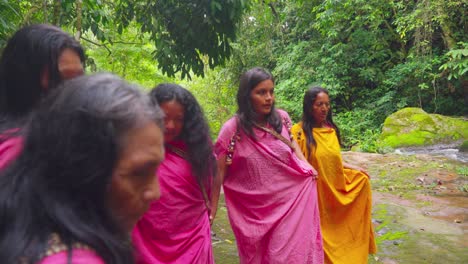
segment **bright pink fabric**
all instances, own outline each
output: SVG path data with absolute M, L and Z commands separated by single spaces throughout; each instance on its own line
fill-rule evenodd
M 240 128 L 240 138 L 236 143 L 232 163 L 227 169 L 223 186 L 230 222 L 236 238 L 241 264 L 246 263 L 323 263 L 324 259 L 317 198 L 316 183 L 311 176 L 317 172 L 309 164 L 298 159 L 289 147 L 284 143 L 270 134 L 258 129 L 254 129 L 257 141 L 248 136 Z M 215 149 L 218 156 L 226 153 L 231 138 L 235 133 L 237 124 L 235 118 L 231 118 L 222 127 Z M 289 139 L 287 128 L 283 126 L 282 135 Z M 281 115 L 289 120 L 289 116 L 283 110 L 278 110 Z
M 23 147 L 23 141 L 22 137 L 16 136 L 10 136 L 7 134 L 0 134 L 0 169 L 3 169 L 15 159 L 18 157 Z
M 89 250 L 83 249 L 74 249 L 72 252 L 72 259 L 71 264 L 106 264 L 95 252 Z M 47 257 L 40 261 L 39 264 L 68 264 L 68 251 L 63 251 L 58 253 L 57 253 Z
M 153 203 L 151 207 L 138 223 L 133 231 L 132 237 L 137 253 L 137 264 L 174 263 L 186 264 L 192 263 L 214 264 L 211 242 L 209 215 L 202 192 L 191 171 L 191 164 L 167 148 L 165 159 L 158 169 L 157 174 L 159 178 L 161 191 L 161 197 L 159 201 Z M 184 147 L 179 143 L 178 147 Z

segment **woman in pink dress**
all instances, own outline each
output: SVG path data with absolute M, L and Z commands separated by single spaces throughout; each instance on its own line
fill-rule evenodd
M 4 167 L 17 157 L 22 147 L 21 130 L 28 115 L 45 94 L 56 88 L 60 82 L 83 74 L 85 57 L 83 49 L 77 41 L 71 36 L 57 27 L 49 25 L 31 25 L 22 28 L 15 33 L 4 48 L 0 62 L 0 169 Z
M 137 88 L 110 74 L 99 74 L 90 76 L 83 76 L 66 82 L 58 89 L 52 91 L 34 111 L 24 130 L 24 147 L 16 161 L 0 172 L 0 263 L 81 264 L 123 264 L 134 263 L 133 249 L 131 245 L 130 233 L 139 218 L 145 213 L 152 201 L 160 198 L 159 185 L 154 173 L 164 158 L 163 137 L 163 112 L 151 103 L 149 98 Z
M 253 68 L 241 76 L 237 99 L 238 108 L 237 115 L 228 120 L 221 129 L 215 148 L 218 160 L 219 173 L 214 182 L 211 219 L 215 218 L 221 183 L 224 191 L 229 219 L 236 238 L 241 263 L 323 263 L 323 251 L 316 191 L 316 172 L 305 160 L 296 143 L 291 142 L 288 130 L 291 122 L 287 113 L 274 107 L 274 82 L 271 74 L 260 68 Z
M 161 188 L 161 199 L 151 205 L 150 209 L 138 223 L 133 233 L 133 239 L 137 254 L 137 263 L 146 264 L 169 263 L 178 263 L 182 264 L 193 263 L 207 264 L 214 263 L 211 243 L 209 213 L 209 196 L 212 176 L 216 171 L 216 160 L 213 153 L 208 124 L 205 119 L 200 106 L 192 94 L 187 90 L 175 84 L 161 84 L 151 91 L 150 95 L 154 102 L 159 104 L 165 115 L 165 127 L 164 138 L 166 155 L 164 160 L 157 172 Z

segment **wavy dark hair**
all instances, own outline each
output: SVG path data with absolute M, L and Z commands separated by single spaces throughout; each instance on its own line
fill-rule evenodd
M 149 94 L 154 103 L 160 104 L 174 100 L 183 106 L 184 110 L 184 114 L 183 127 L 179 138 L 183 140 L 187 145 L 188 149 L 188 159 L 192 167 L 193 172 L 199 184 L 210 182 L 211 177 L 215 175 L 217 167 L 215 157 L 213 153 L 213 144 L 211 139 L 209 126 L 205 118 L 201 107 L 193 95 L 186 89 L 176 84 L 167 83 L 157 85 Z
M 15 162 L 0 173 L 0 258 L 3 263 L 18 263 L 20 259 L 24 259 L 29 263 L 36 263 L 46 248 L 49 236 L 56 232 L 68 247 L 69 263 L 71 258 L 71 244 L 78 242 L 88 245 L 107 263 L 125 264 L 134 262 L 130 239 L 127 232 L 116 219 L 108 205 L 108 190 L 113 172 L 122 149 L 123 138 L 128 131 L 153 121 L 163 130 L 163 115 L 160 109 L 152 105 L 148 96 L 116 76 L 109 74 L 99 74 L 90 76 L 82 76 L 64 83 L 62 87 L 51 92 L 44 101 L 35 110 L 25 128 L 25 142 L 23 151 Z
M 17 31 L 9 40 L 3 52 L 0 62 L 0 123 L 5 123 L 2 125 L 4 130 L 13 126 L 19 126 L 19 120 L 24 121 L 25 115 L 29 113 L 43 95 L 45 91 L 49 91 L 53 89 L 62 81 L 58 67 L 58 59 L 64 49 L 71 49 L 75 51 L 83 64 L 84 69 L 85 58 L 84 51 L 78 42 L 71 36 L 57 27 L 51 25 L 41 24 L 37 24 L 24 27 Z M 41 85 L 41 78 L 43 73 L 47 68 L 49 75 L 49 86 L 45 90 Z M 14 124 L 6 125 L 7 122 L 14 122 Z
M 315 101 L 318 94 L 323 92 L 329 96 L 329 91 L 321 87 L 316 86 L 314 87 L 310 87 L 305 93 L 303 103 L 302 125 L 306 138 L 307 144 L 307 148 L 310 154 L 311 147 L 310 149 L 310 145 L 316 145 L 316 142 L 313 136 L 312 129 L 318 125 L 312 114 L 312 107 Z M 330 125 L 335 129 L 338 140 L 341 146 L 341 140 L 340 131 L 337 125 L 333 122 L 332 113 L 332 109 L 331 107 L 328 113 L 326 119 L 329 125 Z
M 255 136 L 252 129 L 254 121 L 258 119 L 258 115 L 255 111 L 252 105 L 251 100 L 251 94 L 253 89 L 261 82 L 267 80 L 271 80 L 274 84 L 274 79 L 271 73 L 264 69 L 259 67 L 255 67 L 247 71 L 241 76 L 240 81 L 239 88 L 237 94 L 237 101 L 238 107 L 237 114 L 239 118 L 242 129 L 249 135 L 255 139 Z M 267 117 L 267 121 L 273 128 L 276 132 L 281 133 L 282 127 L 282 123 L 280 115 L 277 113 L 274 102 L 270 113 Z

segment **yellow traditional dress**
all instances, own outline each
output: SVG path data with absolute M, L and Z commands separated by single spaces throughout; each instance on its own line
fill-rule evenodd
M 313 136 L 316 142 L 316 146 L 311 146 L 311 154 L 307 149 L 307 140 L 302 128 L 302 122 L 292 126 L 291 132 L 308 161 L 318 172 L 317 188 L 323 240 L 323 245 L 325 253 L 325 263 L 331 263 L 336 264 L 340 263 L 353 264 L 367 263 L 368 255 L 377 252 L 371 220 L 371 213 L 372 201 L 370 183 L 368 178 L 363 172 L 344 168 L 339 145 L 335 130 L 331 128 L 313 128 Z

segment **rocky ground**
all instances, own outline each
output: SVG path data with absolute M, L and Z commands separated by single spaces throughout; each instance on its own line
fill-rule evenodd
M 379 252 L 375 255 L 369 257 L 369 263 L 397 264 L 418 263 L 468 263 L 468 164 L 441 157 L 436 157 L 423 154 L 411 155 L 385 154 L 386 155 L 354 152 L 346 152 L 342 155 L 347 162 L 367 168 L 372 177 L 373 201 L 373 220 Z M 216 263 L 226 264 L 239 263 L 235 241 L 227 217 L 227 212 L 222 199 L 218 212 L 218 216 L 212 228 L 215 234 L 213 241 Z

